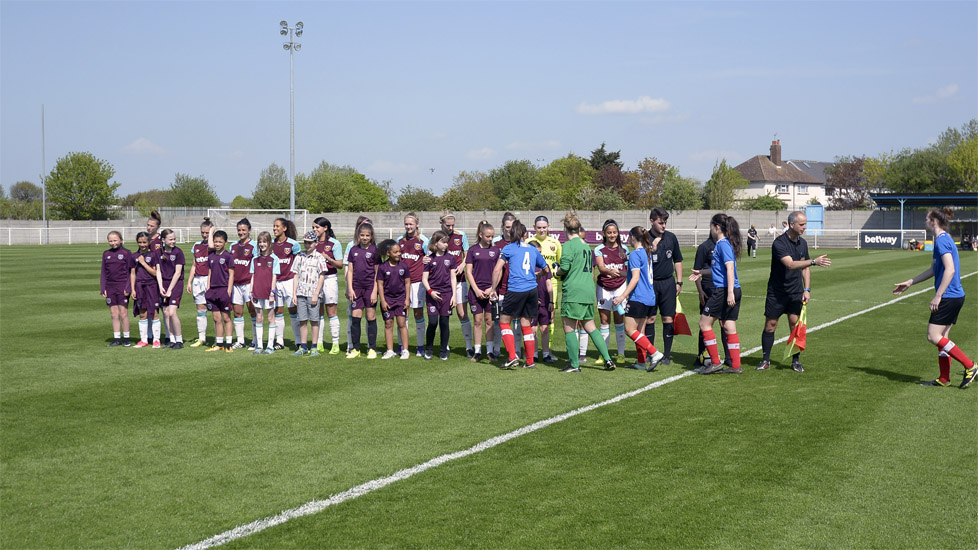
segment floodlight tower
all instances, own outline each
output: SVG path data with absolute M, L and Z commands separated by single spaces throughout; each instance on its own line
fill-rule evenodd
M 301 43 L 295 42 L 294 39 L 302 36 L 303 30 L 303 23 L 300 21 L 296 23 L 294 27 L 290 27 L 286 20 L 280 21 L 280 35 L 284 36 L 288 35 L 289 41 L 283 44 L 284 50 L 288 51 L 290 55 L 290 215 L 290 219 L 294 219 L 295 199 L 294 158 L 294 52 L 301 51 Z

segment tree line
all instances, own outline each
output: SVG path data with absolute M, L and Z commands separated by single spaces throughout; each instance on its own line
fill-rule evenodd
M 296 207 L 318 212 L 469 210 L 546 210 L 573 209 L 596 210 L 647 209 L 657 205 L 669 210 L 726 209 L 785 210 L 785 203 L 773 195 L 738 200 L 735 193 L 749 184 L 724 158 L 717 161 L 706 183 L 681 174 L 679 168 L 653 157 L 644 158 L 633 168 L 624 167 L 620 151 L 610 151 L 604 142 L 586 158 L 571 153 L 540 167 L 527 160 L 510 160 L 488 171 L 460 171 L 450 187 L 440 194 L 424 187 L 409 184 L 395 193 L 391 182 L 372 180 L 352 167 L 322 162 L 308 174 L 298 173 L 295 179 Z M 871 208 L 870 191 L 914 192 L 978 191 L 978 120 L 973 119 L 959 128 L 947 128 L 933 145 L 870 157 L 843 156 L 826 170 L 829 209 Z M 46 180 L 50 219 L 107 219 L 115 206 L 133 207 L 146 212 L 158 207 L 215 207 L 223 205 L 215 190 L 205 177 L 176 173 L 168 188 L 142 191 L 122 197 L 115 195 L 120 183 L 110 181 L 115 173 L 111 164 L 88 153 L 71 153 L 58 160 Z M 274 163 L 262 170 L 250 197 L 238 195 L 229 203 L 232 208 L 287 209 L 291 198 L 287 170 Z M 11 185 L 9 195 L 0 186 L 0 218 L 41 219 L 41 188 L 29 181 Z

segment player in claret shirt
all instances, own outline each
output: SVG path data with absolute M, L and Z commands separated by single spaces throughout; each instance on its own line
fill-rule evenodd
M 146 224 L 146 232 L 149 237 L 149 249 L 153 252 L 158 252 L 163 246 L 163 239 L 159 232 L 162 222 L 161 216 L 157 210 L 152 210 Z
M 103 252 L 100 282 L 101 294 L 110 310 L 113 329 L 113 340 L 107 347 L 112 347 L 122 345 L 126 347 L 130 346 L 129 321 L 127 311 L 131 289 L 130 272 L 132 259 L 130 251 L 124 247 L 121 233 L 117 231 L 112 231 L 107 234 L 107 239 L 110 249 Z
M 468 286 L 464 276 L 464 262 L 466 253 L 469 247 L 467 235 L 462 231 L 455 229 L 456 219 L 454 213 L 450 210 L 443 210 L 440 217 L 441 229 L 448 237 L 448 248 L 446 253 L 455 259 L 455 278 L 456 282 L 455 293 L 456 311 L 460 322 L 460 326 L 466 346 L 466 354 L 470 359 L 474 354 L 472 347 L 472 326 L 467 314 Z
M 396 321 L 398 331 L 402 342 L 407 342 L 407 334 L 406 313 L 410 303 L 406 289 L 412 285 L 409 266 L 400 259 L 402 255 L 399 244 L 391 238 L 381 242 L 378 246 L 378 251 L 383 263 L 378 267 L 377 276 L 378 295 L 383 317 L 385 321 L 385 335 L 387 350 L 381 359 L 390 359 L 399 355 L 394 350 L 394 325 Z M 400 355 L 400 359 L 407 359 L 411 356 L 409 350 L 403 346 Z
M 413 212 L 409 212 L 404 219 L 405 234 L 397 241 L 401 251 L 401 259 L 409 266 L 412 284 L 408 291 L 410 305 L 414 316 L 416 331 L 417 356 L 422 357 L 424 353 L 426 325 L 425 318 L 425 294 L 421 279 L 424 268 L 423 260 L 426 255 L 428 240 L 419 230 L 419 217 Z M 401 342 L 402 346 L 406 347 L 408 342 Z
M 477 232 L 478 241 L 476 245 L 470 248 L 466 255 L 465 264 L 465 273 L 469 288 L 468 293 L 468 300 L 475 322 L 474 349 L 473 363 L 481 360 L 483 356 L 481 346 L 484 329 L 486 329 L 486 353 L 491 358 L 495 358 L 493 335 L 492 302 L 490 298 L 492 282 L 492 272 L 498 258 L 499 250 L 492 245 L 494 233 L 494 228 L 489 222 L 484 220 L 479 224 Z
M 262 354 L 263 328 L 263 316 L 267 317 L 268 335 L 267 346 L 264 351 L 265 355 L 274 353 L 275 335 L 276 329 L 275 310 L 276 306 L 275 291 L 280 270 L 279 259 L 272 253 L 273 247 L 271 234 L 263 230 L 258 236 L 257 241 L 260 254 L 254 258 L 250 267 L 250 271 L 252 275 L 249 291 L 254 306 L 257 312 L 256 325 L 256 331 L 257 337 L 255 355 Z
M 156 275 L 159 291 L 162 298 L 162 308 L 164 325 L 171 342 L 166 346 L 171 349 L 183 349 L 182 329 L 178 313 L 178 309 L 183 291 L 183 273 L 185 262 L 183 251 L 176 244 L 176 233 L 171 229 L 165 229 L 160 233 L 165 246 L 157 253 L 159 267 Z
M 196 322 L 198 333 L 198 339 L 189 345 L 193 347 L 199 347 L 206 344 L 207 313 L 206 301 L 207 277 L 209 273 L 208 264 L 208 258 L 213 245 L 213 235 L 216 228 L 207 216 L 200 225 L 201 240 L 193 245 L 192 252 L 194 263 L 192 271 L 192 276 L 188 278 L 186 292 L 192 296 L 196 307 Z
M 619 227 L 614 219 L 604 221 L 602 232 L 602 242 L 594 250 L 594 262 L 598 272 L 596 291 L 597 305 L 600 318 L 600 333 L 604 337 L 606 346 L 610 347 L 610 324 L 614 321 L 617 348 L 618 362 L 624 361 L 626 338 L 623 316 L 615 308 L 612 301 L 625 292 L 628 255 L 627 247 L 621 243 Z
M 208 257 L 209 276 L 206 295 L 207 307 L 213 314 L 216 330 L 216 345 L 205 351 L 211 352 L 223 350 L 229 353 L 233 351 L 231 347 L 232 330 L 231 313 L 232 283 L 234 279 L 234 270 L 233 257 L 225 248 L 228 237 L 226 232 L 218 230 L 214 234 L 213 239 L 214 249 Z M 225 344 L 225 335 L 227 339 Z
M 152 344 L 154 349 L 159 349 L 161 345 L 159 338 L 160 333 L 159 320 L 155 319 L 155 314 L 160 304 L 160 300 L 156 275 L 158 256 L 150 250 L 149 245 L 150 241 L 148 233 L 140 231 L 137 235 L 138 252 L 132 255 L 130 274 L 131 292 L 136 301 L 136 311 L 139 317 L 140 342 L 135 347 L 140 348 L 149 346 L 149 336 L 153 336 Z
M 360 323 L 363 316 L 367 317 L 368 359 L 377 358 L 376 347 L 377 326 L 376 318 L 377 288 L 376 284 L 377 268 L 379 262 L 372 223 L 364 222 L 358 228 L 358 244 L 352 247 L 347 254 L 347 262 L 349 266 L 346 271 L 347 297 L 351 305 L 351 338 L 352 348 L 347 355 L 348 360 L 359 356 L 361 329 Z
M 294 255 L 301 251 L 301 247 L 297 240 L 297 232 L 293 222 L 284 218 L 277 218 L 273 224 L 273 254 L 280 259 L 280 274 L 276 289 L 276 335 L 277 341 L 275 349 L 284 349 L 284 343 L 285 321 L 284 317 L 285 309 L 288 308 L 295 342 L 298 342 L 298 334 L 297 309 L 291 305 L 292 299 L 292 281 L 294 274 L 290 271 Z
M 328 265 L 326 272 L 320 307 L 320 330 L 317 343 L 317 350 L 321 353 L 325 351 L 323 344 L 327 325 L 326 320 L 328 315 L 328 326 L 330 331 L 332 344 L 329 354 L 334 355 L 340 353 L 339 340 L 339 332 L 340 324 L 338 316 L 338 269 L 343 268 L 343 248 L 331 228 L 331 223 L 326 217 L 319 217 L 314 220 L 312 227 L 318 238 L 316 250 L 324 257 Z
M 449 356 L 448 344 L 450 335 L 449 323 L 452 310 L 455 306 L 456 272 L 453 256 L 447 254 L 449 235 L 442 231 L 436 231 L 432 236 L 429 242 L 430 255 L 422 276 L 422 282 L 427 294 L 427 305 L 429 317 L 426 339 L 425 359 L 429 360 L 433 358 L 433 344 L 436 330 L 440 330 L 440 345 L 439 358 L 446 361 Z
M 511 230 L 516 219 L 515 215 L 508 211 L 503 214 L 498 233 L 493 240 L 493 246 L 497 249 L 497 253 L 501 254 L 503 248 L 511 242 Z M 509 272 L 509 265 L 505 262 L 499 284 L 496 290 L 496 297 L 492 298 L 497 312 L 500 308 L 508 288 Z M 494 331 L 494 345 L 497 356 L 489 355 L 489 358 L 492 362 L 502 355 L 503 346 L 500 322 L 498 318 L 494 322 L 493 333 Z M 516 343 L 516 340 L 521 338 L 521 334 L 514 334 L 514 345 L 519 351 L 522 346 L 522 342 Z
M 239 240 L 231 246 L 231 251 L 235 273 L 232 295 L 233 323 L 236 339 L 232 349 L 241 349 L 245 347 L 244 332 L 244 309 L 246 304 L 252 321 L 253 333 L 251 344 L 248 349 L 252 350 L 256 348 L 257 333 L 254 328 L 256 320 L 256 314 L 248 292 L 251 276 L 250 267 L 252 260 L 258 253 L 256 244 L 251 238 L 251 231 L 252 227 L 248 218 L 244 218 L 236 224 L 236 230 Z

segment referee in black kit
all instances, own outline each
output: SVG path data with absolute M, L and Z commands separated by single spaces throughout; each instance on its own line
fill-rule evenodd
M 802 238 L 807 226 L 807 216 L 798 210 L 788 215 L 788 230 L 775 238 L 772 244 L 771 270 L 768 283 L 765 310 L 766 321 L 762 338 L 763 359 L 755 370 L 766 370 L 770 368 L 770 355 L 775 339 L 775 332 L 781 315 L 787 315 L 790 329 L 796 325 L 803 305 L 809 301 L 811 292 L 810 281 L 810 267 L 817 265 L 825 268 L 832 264 L 826 254 L 810 260 L 807 242 Z M 805 372 L 800 360 L 800 354 L 795 354 L 792 359 L 792 369 L 797 372 Z
M 666 230 L 669 213 L 660 207 L 654 207 L 650 213 L 650 232 L 653 239 L 661 239 L 652 257 L 653 271 L 653 286 L 656 297 L 656 305 L 651 308 L 652 315 L 645 326 L 645 335 L 654 346 L 656 312 L 661 313 L 663 326 L 663 344 L 662 351 L 664 355 L 662 364 L 667 365 L 671 364 L 671 350 L 674 334 L 673 320 L 676 313 L 676 302 L 683 283 L 682 274 L 682 255 L 678 241 L 674 234 Z

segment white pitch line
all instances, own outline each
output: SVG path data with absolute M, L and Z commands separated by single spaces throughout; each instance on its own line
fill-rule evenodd
M 302 505 L 250 523 L 239 526 L 199 542 L 182 547 L 178 550 L 202 550 L 221 545 L 259 532 L 294 519 L 318 513 L 329 507 L 354 499 L 448 462 L 486 450 L 516 438 L 590 411 L 616 403 L 692 375 L 695 371 L 688 371 L 650 384 L 641 388 L 624 393 L 604 401 L 579 408 L 486 440 L 467 449 L 439 456 L 418 465 L 398 471 L 392 475 L 372 480 L 331 496 L 324 500 L 311 501 Z M 812 333 L 858 316 L 932 290 L 927 288 L 921 290 L 811 328 L 807 332 Z M 742 353 L 744 357 L 761 350 L 759 346 Z M 776 344 L 786 342 L 787 336 L 777 340 Z M 966 278 L 978 273 L 973 272 L 961 277 Z

